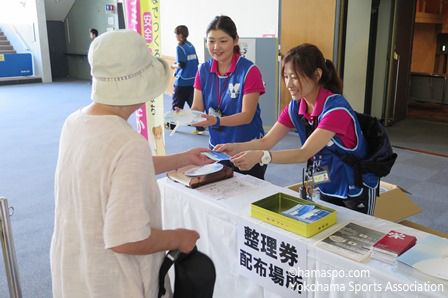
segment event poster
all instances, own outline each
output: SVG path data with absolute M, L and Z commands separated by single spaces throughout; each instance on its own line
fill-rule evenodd
M 152 54 L 156 57 L 161 57 L 160 51 L 161 47 L 160 8 L 160 0 L 124 0 L 126 17 L 126 25 L 127 29 L 134 30 L 144 37 Z M 165 155 L 164 131 L 163 116 L 163 94 L 157 98 L 149 101 L 138 110 L 136 112 L 137 129 L 148 141 L 151 145 L 153 155 Z
M 241 56 L 246 58 L 256 64 L 256 39 L 252 38 L 240 38 L 239 41 L 240 50 Z

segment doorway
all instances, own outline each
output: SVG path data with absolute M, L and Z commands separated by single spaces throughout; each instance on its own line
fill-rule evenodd
M 420 15 L 421 5 L 426 4 L 426 10 L 434 8 L 430 0 L 379 0 L 374 1 L 322 0 L 281 0 L 279 24 L 280 40 L 280 55 L 285 55 L 289 49 L 301 43 L 307 42 L 316 44 L 322 51 L 326 58 L 332 58 L 337 66 L 344 83 L 344 95 L 355 110 L 365 112 L 366 97 L 367 63 L 369 59 L 370 22 L 372 13 L 377 13 L 377 27 L 374 54 L 374 65 L 371 86 L 371 114 L 381 120 L 386 125 L 393 144 L 400 144 L 400 146 L 448 155 L 448 148 L 446 143 L 441 142 L 445 135 L 438 132 L 448 130 L 439 123 L 428 124 L 414 121 L 412 102 L 415 91 L 413 87 L 423 85 L 414 83 L 415 59 L 422 49 L 422 59 L 432 58 L 431 68 L 428 72 L 433 74 L 435 65 L 435 55 L 440 53 L 442 46 L 436 54 L 437 44 L 433 44 L 433 54 L 428 55 L 429 51 L 423 45 L 416 45 L 415 33 L 427 38 L 429 34 L 419 31 L 419 24 L 414 21 Z M 291 101 L 290 95 L 280 78 L 280 111 Z M 447 31 L 445 47 L 447 60 L 442 59 L 439 65 L 445 65 L 445 71 L 448 71 L 448 22 L 446 26 L 441 24 L 437 26 Z M 438 8 L 448 15 L 448 5 L 441 4 L 445 0 L 433 0 L 439 4 Z M 428 93 L 435 92 L 436 88 L 434 80 Z M 448 85 L 445 85 L 445 97 L 448 104 Z M 433 113 L 429 118 L 438 121 Z M 379 6 L 375 8 L 373 4 L 379 2 Z M 416 110 L 422 115 L 422 108 Z M 448 115 L 445 108 L 442 113 Z
M 414 73 L 423 72 L 430 74 L 437 73 L 437 67 L 448 73 L 448 24 L 428 25 L 428 20 L 419 21 L 422 15 L 434 18 L 435 11 L 443 12 L 444 16 L 438 16 L 438 21 L 443 23 L 448 11 L 448 4 L 444 5 L 444 0 L 391 0 L 369 1 L 311 0 L 280 0 L 280 56 L 285 55 L 288 50 L 295 46 L 305 42 L 317 44 L 327 58 L 333 59 L 339 70 L 343 69 L 341 76 L 344 82 L 344 94 L 354 109 L 360 111 L 371 111 L 371 115 L 383 120 L 386 127 L 409 117 L 425 117 L 439 122 L 444 117 L 448 120 L 447 106 L 448 100 L 448 85 L 440 84 L 447 87 L 439 88 L 440 83 L 435 79 L 425 85 L 427 90 L 421 90 L 421 83 Z M 367 103 L 369 107 L 365 107 L 368 54 L 370 23 L 373 9 L 377 9 L 378 18 L 374 54 L 374 68 L 371 85 L 371 101 Z M 422 107 L 422 103 L 415 100 L 416 93 L 422 97 L 436 96 L 440 102 L 443 94 L 441 90 L 445 90 L 443 95 L 444 105 L 432 102 L 426 105 L 436 110 L 432 114 Z M 291 98 L 282 81 L 280 87 L 280 111 L 288 104 Z M 437 30 L 446 34 L 444 39 L 437 40 Z M 346 11 L 340 19 L 336 19 L 337 11 Z M 421 70 L 422 63 L 430 66 L 425 70 Z M 440 44 L 446 41 L 442 55 Z M 380 3 L 377 8 L 372 7 L 373 2 Z M 428 26 L 431 26 L 432 33 L 428 35 Z M 438 56 L 440 61 L 435 66 Z
M 391 31 L 391 44 L 389 58 L 389 65 L 388 80 L 386 99 L 384 110 L 385 120 L 385 125 L 388 126 L 398 122 L 406 118 L 407 114 L 407 109 L 409 94 L 409 85 L 412 53 L 413 33 L 415 14 L 415 0 L 395 0 L 393 7 L 393 17 Z
M 344 65 L 344 70 L 342 78 L 344 83 L 344 95 L 356 111 L 367 113 L 381 119 L 385 125 L 391 125 L 406 117 L 412 41 L 413 16 L 414 12 L 413 6 L 409 6 L 409 1 L 403 0 L 377 0 L 373 1 L 347 1 L 347 13 L 341 21 L 346 23 L 345 37 L 343 41 L 345 45 L 344 59 L 339 58 Z
M 439 121 L 434 112 L 430 114 L 419 106 L 413 110 L 413 100 L 416 94 L 422 97 L 436 96 L 439 100 L 448 96 L 448 85 L 442 83 L 447 81 L 446 77 L 439 74 L 441 80 L 434 79 L 424 84 L 416 80 L 417 74 L 413 70 L 416 65 L 415 61 L 422 63 L 426 59 L 433 59 L 426 74 L 434 74 L 435 63 L 437 55 L 441 56 L 439 64 L 439 69 L 448 69 L 448 50 L 448 39 L 439 39 L 439 43 L 443 42 L 444 48 L 436 43 L 436 34 L 429 35 L 426 27 L 432 26 L 432 32 L 444 25 L 420 25 L 414 20 L 420 16 L 418 9 L 419 1 L 393 0 L 381 0 L 379 4 L 376 40 L 371 108 L 371 115 L 375 116 L 383 121 L 387 128 L 392 144 L 405 148 L 448 155 L 447 141 L 443 141 L 448 132 L 445 124 L 419 120 L 426 114 L 428 120 Z M 345 57 L 343 78 L 344 84 L 344 94 L 354 109 L 358 111 L 364 111 L 367 78 L 367 62 L 369 58 L 369 39 L 371 13 L 375 13 L 372 8 L 373 1 L 348 1 L 348 6 L 346 19 Z M 425 103 L 435 106 L 440 114 L 447 115 L 446 110 L 441 111 L 441 103 Z M 421 35 L 421 42 L 416 44 L 416 33 Z M 434 43 L 423 39 L 432 36 Z M 426 31 L 419 30 L 418 26 L 425 26 Z M 432 45 L 432 50 L 427 49 L 428 45 Z M 414 110 L 418 115 L 419 119 L 413 114 Z M 414 59 L 420 56 L 422 61 Z M 443 48 L 447 53 L 440 53 Z M 444 10 L 446 5 L 441 5 Z M 438 10 L 442 2 L 439 2 Z
M 445 9 L 444 0 L 423 1 L 391 0 L 390 27 L 389 45 L 387 59 L 387 72 L 384 78 L 385 86 L 384 105 L 382 111 L 383 118 L 393 146 L 400 148 L 447 157 L 448 153 L 447 140 L 448 132 L 446 124 L 442 123 L 443 118 L 448 119 L 444 104 L 446 93 L 447 57 L 445 43 L 448 39 L 443 33 L 444 9 L 448 13 L 448 4 Z M 390 0 L 381 0 L 382 5 Z
M 408 115 L 410 118 L 436 122 L 448 123 L 448 96 L 447 92 L 448 60 L 448 21 L 445 20 L 448 15 L 448 2 L 441 0 L 419 0 L 416 4 L 416 13 L 413 39 L 411 69 L 410 94 L 408 104 Z

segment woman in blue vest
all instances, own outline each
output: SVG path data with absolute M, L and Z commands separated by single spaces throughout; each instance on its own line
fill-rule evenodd
M 183 25 L 180 25 L 176 27 L 174 31 L 178 44 L 176 48 L 176 63 L 172 64 L 170 67 L 175 70 L 174 75 L 175 76 L 174 87 L 172 97 L 173 101 L 172 105 L 172 109 L 175 110 L 183 109 L 186 102 L 192 108 L 194 91 L 193 86 L 199 63 L 195 49 L 192 43 L 188 41 L 189 31 L 187 27 Z M 193 134 L 203 134 L 205 129 L 202 127 L 198 127 L 193 132 Z M 167 124 L 167 128 L 172 130 L 176 126 L 173 124 Z
M 332 62 L 324 57 L 320 50 L 316 46 L 309 44 L 303 44 L 290 50 L 283 59 L 281 72 L 286 85 L 293 99 L 284 110 L 276 123 L 264 138 L 243 143 L 217 145 L 214 149 L 218 151 L 223 151 L 233 156 L 231 161 L 242 170 L 250 169 L 255 164 L 267 164 L 271 162 L 279 164 L 307 162 L 307 170 L 313 177 L 315 182 L 319 182 L 320 198 L 325 201 L 372 215 L 374 206 L 379 178 L 370 173 L 362 175 L 363 187 L 355 186 L 354 170 L 333 153 L 333 152 L 364 158 L 367 154 L 367 145 L 356 116 L 348 101 L 342 95 L 342 82 L 339 78 Z M 301 139 L 302 147 L 298 149 L 285 150 L 272 152 L 268 151 L 284 137 L 288 134 L 291 129 L 296 129 Z
M 197 73 L 194 86 L 195 90 L 192 110 L 203 111 L 207 113 L 201 116 L 206 120 L 195 125 L 209 127 L 210 140 L 209 145 L 212 149 L 216 144 L 224 143 L 245 142 L 263 137 L 264 133 L 258 102 L 260 95 L 264 94 L 265 90 L 260 71 L 254 63 L 245 58 L 240 56 L 240 49 L 238 45 L 238 36 L 235 24 L 228 16 L 216 16 L 207 28 L 207 46 L 212 59 L 202 64 Z M 233 167 L 237 171 L 263 179 L 267 166 L 256 165 L 246 171 Z M 233 168 L 232 162 L 222 162 Z

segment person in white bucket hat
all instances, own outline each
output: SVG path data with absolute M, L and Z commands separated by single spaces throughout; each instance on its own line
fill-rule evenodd
M 169 68 L 165 61 L 152 56 L 143 38 L 134 31 L 120 30 L 102 34 L 92 42 L 88 56 L 93 78 L 92 93 L 93 103 L 75 112 L 68 117 L 61 132 L 59 154 L 55 177 L 55 222 L 50 254 L 54 297 L 157 297 L 158 287 L 158 272 L 166 251 L 176 249 L 186 253 L 193 249 L 199 236 L 198 232 L 182 229 L 162 231 L 160 194 L 154 174 L 191 164 L 202 165 L 212 162 L 200 153 L 209 150 L 204 148 L 191 149 L 182 153 L 166 156 L 151 156 L 151 149 L 147 141 L 130 126 L 127 120 L 143 103 L 159 96 L 165 89 L 169 80 Z

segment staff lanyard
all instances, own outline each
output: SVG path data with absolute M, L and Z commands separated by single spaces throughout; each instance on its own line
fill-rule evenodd
M 217 73 L 216 75 L 216 87 L 218 102 L 218 111 L 220 108 L 220 104 L 222 100 L 222 98 L 227 87 L 228 83 L 228 81 L 230 74 L 226 77 L 226 80 L 224 85 L 223 88 L 222 92 L 219 91 L 219 77 Z
M 306 135 L 307 139 L 309 138 L 312 133 L 313 133 L 317 126 L 317 117 L 313 117 L 313 123 L 311 124 L 309 124 L 309 122 L 305 117 L 301 118 L 304 119 L 306 121 L 305 126 Z M 315 160 L 316 162 L 316 157 L 315 155 L 308 159 L 307 164 L 307 168 L 308 174 L 312 176 L 313 167 Z

